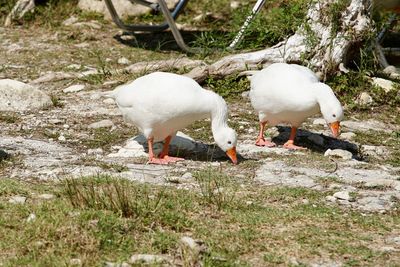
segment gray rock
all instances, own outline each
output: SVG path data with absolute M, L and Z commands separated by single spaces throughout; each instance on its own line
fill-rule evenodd
M 363 132 L 373 130 L 377 131 L 392 132 L 392 131 L 388 126 L 388 125 L 382 122 L 374 120 L 368 120 L 364 121 L 342 121 L 341 124 L 342 127 L 346 128 L 351 131 L 361 131 Z
M 333 196 L 326 196 L 325 199 L 330 202 L 336 202 L 337 198 Z
M 66 140 L 65 136 L 61 134 L 58 138 L 58 141 L 63 142 L 67 141 Z
M 31 213 L 26 220 L 27 223 L 28 221 L 28 223 L 33 221 L 36 220 L 36 215 L 33 213 Z
M 201 253 L 205 252 L 207 249 L 203 241 L 199 240 L 194 240 L 193 238 L 186 236 L 185 236 L 180 239 L 180 242 L 183 248 L 189 249 L 192 253 L 192 255 L 198 255 Z
M 327 124 L 325 120 L 326 119 L 320 118 L 318 118 L 314 120 L 313 123 L 315 125 L 325 125 Z
M 368 197 L 364 197 L 357 200 L 357 202 L 362 210 L 376 212 L 374 211 L 379 211 L 386 210 L 389 203 L 388 202 L 388 201 L 379 197 L 373 196 L 366 196 Z
M 193 178 L 193 177 L 192 173 L 188 172 L 185 173 L 180 177 L 184 180 L 192 180 Z
M 47 72 L 38 78 L 30 82 L 30 84 L 34 85 L 36 84 L 54 81 L 58 81 L 66 79 L 76 78 L 77 77 L 75 74 L 63 72 Z
M 372 84 L 376 86 L 380 87 L 387 93 L 394 89 L 394 83 L 392 81 L 381 78 L 373 77 L 372 80 Z
M 250 91 L 248 90 L 249 91 L 245 91 L 241 93 L 242 98 L 247 99 L 249 98 L 249 95 Z
M 18 196 L 14 196 L 9 199 L 8 202 L 14 204 L 23 204 L 25 203 L 27 198 L 22 196 L 16 195 Z
M 77 22 L 78 22 L 78 18 L 74 16 L 71 16 L 71 17 L 67 19 L 62 22 L 62 25 L 67 26 L 69 26 Z
M 380 187 L 395 188 L 398 186 L 400 186 L 400 181 L 387 179 L 378 178 L 378 179 L 366 182 L 364 185 L 365 187 L 372 188 Z
M 341 200 L 345 200 L 350 201 L 352 199 L 348 191 L 341 191 L 334 193 L 333 196 L 334 197 L 337 199 Z
M 81 266 L 82 264 L 82 263 L 81 259 L 77 258 L 72 258 L 69 263 L 71 264 L 69 265 L 76 266 Z
M 356 101 L 357 104 L 365 106 L 369 105 L 373 103 L 373 98 L 366 92 L 362 92 L 358 97 Z
M 17 81 L 9 79 L 2 79 L 0 82 L 0 111 L 22 111 L 37 110 L 47 108 L 53 105 L 50 96 L 34 87 L 30 85 Z
M 85 87 L 85 85 L 79 84 L 75 85 L 73 85 L 68 87 L 64 89 L 63 90 L 64 93 L 70 93 L 82 91 Z
M 110 120 L 101 120 L 101 121 L 93 123 L 88 126 L 88 128 L 95 129 L 102 128 L 106 128 L 113 127 L 114 125 L 114 123 Z
M 363 155 L 369 156 L 377 158 L 384 158 L 388 157 L 390 153 L 386 147 L 384 146 L 378 146 L 366 145 L 362 145 L 361 147 L 361 151 Z
M 129 263 L 134 264 L 160 264 L 169 262 L 169 259 L 165 256 L 160 255 L 144 254 L 135 254 L 130 257 Z
M 390 237 L 386 239 L 386 242 L 388 243 L 397 244 L 395 245 L 400 245 L 400 236 L 393 236 L 395 237 Z
M 356 135 L 355 133 L 351 132 L 343 132 L 345 133 L 341 133 L 340 138 L 344 140 L 350 141 L 354 139 Z
M 55 198 L 55 195 L 51 194 L 46 194 L 46 193 L 44 194 L 40 194 L 37 198 L 45 200 L 50 200 Z
M 94 148 L 96 149 L 88 149 L 87 154 L 90 155 L 100 155 L 104 153 L 103 149 L 99 148 Z
M 119 15 L 124 18 L 128 16 L 138 16 L 150 12 L 151 9 L 145 6 L 137 4 L 133 4 L 129 1 L 123 0 L 113 0 L 114 7 Z M 78 7 L 83 10 L 88 11 L 100 13 L 104 15 L 106 19 L 111 19 L 109 12 L 104 2 L 100 0 L 79 0 Z M 177 2 L 177 0 L 166 0 L 167 4 L 169 8 L 173 8 Z
M 328 149 L 324 154 L 324 156 L 334 157 L 341 158 L 345 160 L 349 160 L 352 159 L 352 153 L 346 150 L 338 149 L 332 149 L 334 150 Z
M 124 57 L 120 58 L 119 58 L 117 62 L 119 64 L 123 65 L 127 65 L 131 64 L 131 61 L 128 59 Z

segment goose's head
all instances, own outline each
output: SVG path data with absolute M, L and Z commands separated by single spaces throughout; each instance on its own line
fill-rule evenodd
M 237 164 L 236 146 L 237 142 L 237 136 L 236 132 L 232 129 L 228 127 L 223 127 L 217 130 L 214 134 L 214 138 L 216 143 L 222 150 L 226 152 L 227 156 L 232 160 L 233 164 Z
M 342 106 L 334 94 L 332 90 L 328 85 L 319 82 L 318 87 L 318 100 L 320 107 L 321 112 L 324 118 L 331 130 L 332 134 L 336 139 L 340 134 L 340 121 L 344 119 L 344 115 Z

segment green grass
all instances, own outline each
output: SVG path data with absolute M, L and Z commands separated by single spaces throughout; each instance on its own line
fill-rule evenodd
M 288 265 L 293 257 L 303 265 L 321 259 L 340 262 L 350 266 L 372 266 L 394 264 L 400 259 L 398 254 L 382 253 L 372 249 L 371 245 L 379 245 L 393 231 L 398 231 L 400 220 L 397 212 L 363 216 L 357 212 L 343 210 L 324 204 L 325 193 L 299 188 L 244 186 L 215 170 L 207 169 L 195 174 L 200 190 L 180 190 L 175 188 L 133 183 L 123 179 L 101 176 L 72 179 L 61 182 L 26 182 L 2 178 L 0 182 L 0 252 L 0 262 L 5 266 L 49 266 L 69 265 L 72 258 L 79 258 L 84 266 L 98 266 L 107 261 L 124 262 L 134 253 L 166 254 L 179 261 L 199 261 L 206 266 L 236 266 L 273 265 L 279 264 Z M 178 239 L 187 235 L 203 240 L 208 250 L 198 258 L 183 259 L 184 255 Z M 20 205 L 10 204 L 7 200 L 16 194 L 28 197 L 26 204 Z M 35 197 L 42 193 L 51 193 L 57 197 L 52 200 L 42 200 Z M 215 191 L 216 182 L 223 188 L 218 196 L 209 194 Z M 33 212 L 37 219 L 27 223 L 26 218 Z M 304 204 L 302 199 L 308 199 L 310 203 Z

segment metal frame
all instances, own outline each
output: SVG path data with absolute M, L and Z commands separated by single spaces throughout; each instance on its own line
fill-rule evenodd
M 152 3 L 145 0 L 129 0 L 129 1 L 147 6 L 151 8 L 156 11 L 161 11 L 165 17 L 165 21 L 161 24 L 157 25 L 132 25 L 123 23 L 115 9 L 112 0 L 105 0 L 106 5 L 115 24 L 119 27 L 124 30 L 133 32 L 134 31 L 160 32 L 170 28 L 175 39 L 179 47 L 183 50 L 190 53 L 194 53 L 198 51 L 198 49 L 187 46 L 183 39 L 181 34 L 175 23 L 175 19 L 177 18 L 184 8 L 189 0 L 180 0 L 172 12 L 170 12 L 166 3 L 164 0 L 158 0 L 158 3 Z
M 193 48 L 186 45 L 179 30 L 176 25 L 175 21 L 186 5 L 189 0 L 180 0 L 172 12 L 170 12 L 166 3 L 165 0 L 157 0 L 158 3 L 153 3 L 146 0 L 129 0 L 130 2 L 139 4 L 147 6 L 151 8 L 156 11 L 161 11 L 165 17 L 165 21 L 161 24 L 157 25 L 128 25 L 123 23 L 115 9 L 112 0 L 105 0 L 106 5 L 111 15 L 113 20 L 117 26 L 124 30 L 133 32 L 136 31 L 159 32 L 170 28 L 173 35 L 179 47 L 184 51 L 190 53 L 195 53 L 200 51 L 201 49 L 197 48 Z M 266 0 L 258 0 L 253 8 L 251 13 L 246 19 L 243 25 L 240 30 L 227 49 L 234 49 L 241 40 L 243 36 L 245 31 L 257 13 L 260 11 Z

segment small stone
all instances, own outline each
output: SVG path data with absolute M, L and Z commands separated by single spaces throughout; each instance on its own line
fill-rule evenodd
M 241 93 L 242 98 L 248 99 L 249 97 L 249 95 L 250 91 L 245 91 Z
M 313 123 L 315 125 L 326 125 L 327 124 L 325 120 L 322 118 L 318 118 L 314 120 Z
M 62 24 L 66 26 L 69 26 L 77 22 L 78 20 L 78 18 L 74 16 L 71 16 L 71 17 L 63 21 Z
M 103 152 L 103 149 L 99 148 L 94 148 L 96 149 L 88 149 L 87 154 L 90 155 L 99 155 L 103 154 L 104 150 Z
M 358 97 L 356 101 L 357 104 L 367 106 L 365 105 L 369 105 L 373 103 L 373 98 L 366 92 L 362 92 Z
M 23 204 L 25 203 L 27 198 L 22 196 L 17 196 L 19 195 L 15 196 L 14 196 L 10 198 L 8 202 L 14 204 Z
M 395 236 L 397 237 L 390 237 L 386 239 L 386 242 L 389 243 L 393 243 L 397 245 L 400 245 L 400 236 Z
M 193 253 L 197 255 L 201 253 L 206 251 L 207 249 L 203 241 L 199 240 L 194 240 L 193 238 L 186 236 L 185 236 L 180 239 L 180 243 L 185 247 L 191 250 L 192 252 Z
M 328 149 L 324 154 L 324 156 L 336 157 L 341 158 L 345 160 L 351 160 L 352 158 L 352 153 L 346 150 L 338 149 L 333 149 L 335 150 Z
M 132 264 L 155 264 L 161 264 L 167 262 L 168 262 L 167 258 L 163 256 L 159 255 L 143 254 L 135 254 L 137 255 L 132 255 L 129 261 Z
M 384 247 L 380 247 L 379 250 L 379 251 L 384 252 L 393 252 L 398 251 L 397 249 L 391 246 L 382 246 Z
M 376 86 L 380 87 L 387 93 L 394 89 L 394 83 L 392 81 L 381 78 L 373 77 L 372 80 L 372 84 Z
M 36 215 L 33 213 L 31 213 L 26 220 L 26 222 L 31 222 L 35 220 L 36 219 Z
M 350 201 L 351 199 L 351 197 L 348 191 L 338 191 L 340 192 L 336 192 L 333 196 L 334 197 L 337 199 L 341 200 L 345 200 Z
M 362 145 L 361 148 L 361 153 L 362 151 L 363 155 L 370 156 L 377 158 L 385 157 L 389 155 L 389 153 L 385 146 L 378 146 L 366 145 Z
M 247 202 L 245 202 L 247 206 L 248 204 L 248 206 L 253 204 L 253 201 L 246 201 Z
M 239 8 L 240 4 L 238 1 L 232 1 L 230 4 L 231 9 L 234 10 L 238 8 Z
M 302 203 L 306 205 L 307 205 L 311 202 L 307 199 L 302 199 Z
M 78 64 L 71 64 L 66 67 L 66 68 L 70 70 L 78 70 L 82 69 L 82 65 Z
M 58 141 L 63 142 L 67 141 L 66 140 L 65 136 L 64 135 L 60 135 L 58 138 Z
M 82 263 L 81 259 L 77 258 L 74 258 L 70 259 L 70 264 L 73 265 L 80 265 L 78 266 L 82 265 Z
M 124 57 L 120 58 L 119 58 L 117 62 L 119 62 L 117 63 L 123 65 L 127 65 L 131 64 L 131 61 L 128 59 Z
M 73 85 L 68 87 L 64 89 L 63 90 L 64 93 L 70 93 L 82 91 L 85 87 L 85 85 L 79 84 L 77 85 Z
M 101 120 L 101 121 L 93 123 L 88 126 L 88 128 L 94 129 L 103 128 L 109 128 L 114 126 L 114 123 L 110 120 Z
M 49 122 L 51 124 L 55 124 L 55 125 L 63 123 L 63 121 L 59 119 L 49 119 L 48 123 Z
M 343 132 L 345 133 L 341 133 L 340 138 L 344 140 L 350 141 L 354 139 L 356 135 L 355 133 L 351 132 Z
M 330 202 L 336 202 L 336 200 L 337 198 L 333 196 L 326 196 L 325 199 Z
M 389 75 L 393 73 L 396 73 L 397 72 L 397 68 L 395 66 L 391 65 L 387 66 L 383 71 L 385 74 L 389 74 Z
M 192 180 L 193 178 L 193 177 L 192 173 L 188 172 L 185 173 L 180 177 L 184 180 Z
M 46 194 L 41 194 L 37 197 L 40 199 L 46 200 L 50 200 L 55 198 L 55 195 L 51 194 L 48 194 L 44 193 Z
M 108 104 L 115 104 L 115 100 L 110 98 L 106 98 L 108 99 L 103 100 L 103 103 Z
M 318 146 L 323 146 L 325 141 L 325 140 L 322 136 L 314 134 L 312 134 L 308 136 L 308 140 L 309 140 L 315 144 L 320 145 Z

